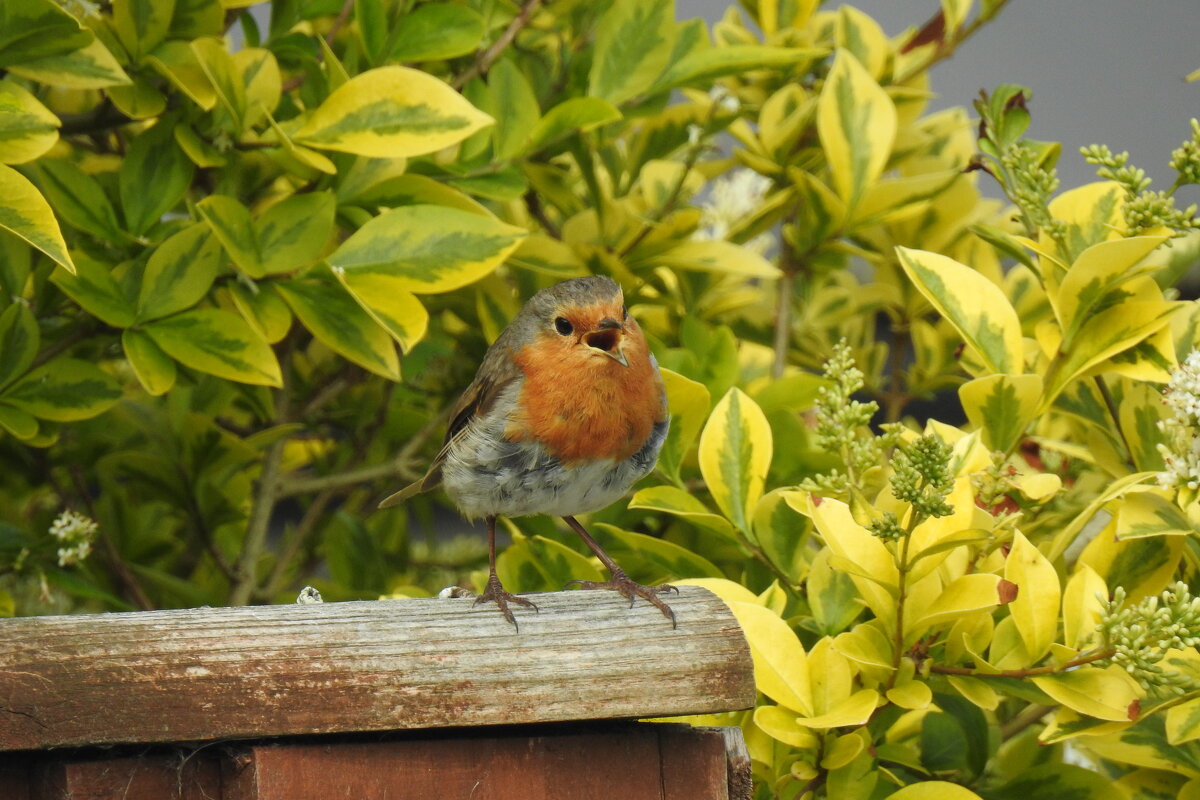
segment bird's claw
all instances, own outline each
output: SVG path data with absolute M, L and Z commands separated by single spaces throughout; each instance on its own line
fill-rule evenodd
M 510 602 L 523 606 L 533 608 L 535 612 L 539 611 L 537 605 L 528 599 L 513 594 L 504 589 L 498 577 L 494 574 L 489 577 L 485 590 L 474 600 L 473 607 L 485 602 L 495 602 L 499 609 L 506 619 L 510 623 L 519 631 L 519 626 L 509 606 Z
M 673 628 L 677 627 L 675 615 L 672 609 L 657 596 L 671 591 L 680 592 L 676 586 L 668 584 L 663 584 L 655 586 L 646 586 L 638 583 L 629 578 L 624 572 L 617 571 L 613 573 L 611 579 L 603 582 L 580 580 L 571 580 L 565 586 L 576 586 L 581 589 L 608 589 L 616 591 L 630 601 L 631 608 L 639 596 L 658 608 L 672 623 Z

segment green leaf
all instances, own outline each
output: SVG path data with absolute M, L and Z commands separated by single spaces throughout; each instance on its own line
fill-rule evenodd
M 424 3 L 400 18 L 393 33 L 395 42 L 389 55 L 392 61 L 413 62 L 442 60 L 473 53 L 485 34 L 485 23 L 483 17 L 472 8 L 448 3 Z
M 220 247 L 206 225 L 195 224 L 170 237 L 157 247 L 149 259 L 143 275 L 137 305 L 137 316 L 139 321 L 162 318 L 193 306 L 205 296 L 216 277 L 220 264 Z
M 236 307 L 250 325 L 263 335 L 267 342 L 273 344 L 281 341 L 291 327 L 293 316 L 288 306 L 276 292 L 269 289 L 269 284 L 256 284 L 249 286 L 240 283 L 229 286 L 230 295 Z
M 932 713 L 925 716 L 922 721 L 920 741 L 921 763 L 930 772 L 961 772 L 967 769 L 967 744 L 963 728 L 953 716 L 942 713 Z
M 29 372 L 20 380 L 6 389 L 0 397 L 6 403 L 39 418 L 59 422 L 68 422 L 90 418 L 105 412 L 121 398 L 121 390 L 115 379 L 91 363 L 71 358 L 58 358 Z
M 246 88 L 229 52 L 222 41 L 214 38 L 200 38 L 191 42 L 190 46 L 202 71 L 212 85 L 217 100 L 231 119 L 234 132 L 241 132 L 245 127 L 247 105 Z
M 1115 535 L 1120 540 L 1152 536 L 1197 534 L 1196 527 L 1176 503 L 1156 491 L 1129 492 L 1117 507 L 1116 514 L 1117 519 Z
M 151 51 L 166 38 L 174 11 L 175 0 L 112 0 L 113 27 L 118 36 L 135 61 Z
M 294 138 L 298 144 L 374 157 L 410 157 L 435 152 L 457 143 L 495 121 L 477 109 L 445 83 L 421 71 L 399 66 L 390 66 L 367 71 L 356 76 L 336 90 L 310 114 Z
M 58 129 L 61 123 L 57 117 L 22 86 L 8 78 L 0 80 L 0 162 L 11 164 L 24 163 L 39 158 L 58 141 Z
M 28 440 L 37 436 L 39 429 L 39 424 L 37 419 L 28 413 L 7 405 L 0 401 L 0 426 L 19 439 Z
M 1200 739 L 1200 698 L 1194 698 L 1172 707 L 1167 711 L 1165 723 L 1167 739 L 1171 745 L 1180 745 Z
M 1070 349 L 1076 336 L 1100 304 L 1103 308 L 1107 297 L 1125 281 L 1155 268 L 1159 265 L 1141 265 L 1144 259 L 1167 240 L 1168 236 L 1140 236 L 1113 240 L 1096 244 L 1083 251 L 1073 263 L 1052 297 L 1063 333 L 1063 350 Z
M 0 387 L 4 386 L 28 369 L 36 356 L 40 338 L 36 319 L 28 307 L 22 302 L 11 302 L 0 316 L 0 353 L 4 354 L 0 362 Z
M 202 36 L 219 36 L 224 29 L 225 10 L 219 0 L 176 0 L 169 31 L 172 38 L 191 39 Z
M 701 528 L 728 540 L 736 541 L 738 537 L 735 529 L 725 517 L 711 512 L 703 503 L 685 491 L 675 486 L 657 486 L 639 490 L 629 502 L 628 509 L 641 509 L 667 513 L 680 517 Z
M 272 206 L 256 221 L 254 226 L 258 249 L 262 259 L 262 271 L 268 275 L 293 272 L 316 261 L 320 256 L 333 231 L 336 202 L 333 194 L 327 190 L 293 195 Z
M 214 235 L 236 266 L 251 277 L 264 277 L 257 238 L 249 210 L 233 197 L 213 193 L 197 203 L 197 210 L 210 227 Z
M 86 46 L 94 40 L 92 32 L 82 27 L 73 17 L 50 0 L 5 0 L 0 6 L 0 68 L 61 56 Z
M 369 221 L 344 242 L 327 260 L 334 270 L 357 276 L 371 273 L 388 275 L 398 280 L 394 287 L 420 294 L 446 292 L 473 282 L 493 271 L 517 246 L 527 233 L 523 230 L 481 215 L 439 206 L 419 205 L 396 208 L 382 213 Z
M 279 365 L 269 345 L 238 315 L 226 310 L 207 308 L 192 310 L 148 323 L 142 327 L 160 348 L 174 359 L 193 369 L 237 382 L 278 387 L 283 385 Z
M 131 84 L 130 78 L 110 51 L 100 40 L 96 39 L 85 46 L 71 52 L 25 62 L 8 67 L 10 72 L 24 78 L 51 86 L 73 89 L 96 89 Z
M 897 246 L 896 251 L 901 265 L 912 282 L 938 311 L 951 323 L 963 338 L 978 354 L 991 372 L 1011 374 L 1021 373 L 1023 365 L 1023 341 L 1019 319 L 1001 289 L 978 272 L 946 256 Z
M 488 86 L 496 108 L 505 112 L 497 117 L 494 129 L 495 142 L 494 151 L 497 160 L 506 160 L 522 152 L 540 118 L 540 110 L 537 98 L 528 79 L 519 67 L 510 58 L 502 58 L 493 65 L 488 73 Z
M 161 396 L 171 389 L 175 383 L 177 372 L 175 364 L 161 349 L 147 333 L 133 329 L 128 329 L 122 332 L 122 348 L 138 380 L 146 391 L 153 396 Z
M 579 131 L 586 131 L 622 119 L 622 113 L 610 103 L 599 98 L 585 97 L 568 99 L 548 110 L 533 127 L 524 150 L 530 152 L 537 151 L 549 143 L 568 133 Z
M 1124 800 L 1128 796 L 1120 790 L 1110 778 L 1097 772 L 1076 765 L 1060 763 L 1046 763 L 1024 769 L 1015 778 L 989 793 L 990 800 Z
M 682 484 L 681 470 L 683 462 L 694 444 L 711 408 L 711 396 L 704 384 L 690 379 L 664 367 L 661 371 L 672 421 L 667 438 L 659 454 L 658 469 L 677 484 Z
M 653 85 L 667 66 L 674 37 L 674 0 L 615 0 L 604 13 L 597 27 L 595 50 L 589 75 L 589 95 L 617 105 L 642 93 Z
M 765 416 L 754 401 L 737 388 L 731 388 L 716 405 L 700 436 L 699 461 L 701 472 L 714 499 L 725 515 L 743 532 L 751 532 L 751 512 L 760 498 L 772 455 L 772 433 Z
M 39 161 L 38 165 L 43 191 L 59 215 L 70 225 L 79 230 L 115 244 L 125 242 L 113 205 L 98 181 L 70 161 L 48 158 Z
M 119 111 L 132 119 L 139 120 L 155 117 L 162 113 L 166 106 L 166 97 L 145 78 L 134 75 L 133 84 L 128 86 L 113 86 L 106 89 L 105 93 Z
M 126 328 L 135 322 L 135 308 L 118 283 L 112 276 L 110 266 L 81 253 L 76 256 L 76 272 L 57 271 L 51 275 L 51 280 L 66 294 L 86 311 L 112 327 Z
M 70 272 L 74 272 L 75 268 L 50 205 L 34 185 L 20 173 L 4 165 L 0 165 L 0 228 L 8 230 L 51 258 Z
M 217 103 L 216 90 L 201 64 L 194 50 L 184 41 L 172 40 L 163 43 L 145 58 L 145 63 L 165 78 L 181 92 L 205 111 L 212 111 Z
M 359 38 L 370 65 L 377 65 L 382 61 L 388 34 L 387 12 L 380 0 L 354 0 L 354 17 Z M 407 14 L 401 18 L 400 25 L 411 14 Z M 415 13 L 426 6 L 422 6 L 411 13 Z
M 397 206 L 420 205 L 444 206 L 491 217 L 492 213 L 483 206 L 462 192 L 434 179 L 419 174 L 406 174 L 389 178 L 371 186 L 353 198 L 355 205 L 374 206 L 389 208 Z M 342 203 L 348 202 L 343 198 Z
M 127 229 L 136 236 L 141 235 L 177 205 L 190 184 L 196 167 L 174 140 L 174 130 L 177 120 L 173 117 L 164 117 L 133 141 L 118 173 L 118 186 Z
M 658 538 L 625 530 L 613 525 L 598 523 L 595 528 L 604 533 L 603 540 L 606 551 L 634 575 L 634 565 L 640 565 L 636 573 L 646 583 L 655 584 L 674 579 L 701 577 L 718 578 L 723 577 L 721 570 L 706 559 L 677 544 Z
M 708 47 L 700 48 L 671 63 L 651 87 L 650 93 L 655 93 L 695 83 L 706 83 L 715 78 L 761 69 L 774 69 L 801 64 L 822 56 L 824 51 L 810 48 L 749 45 L 732 45 L 723 47 Z
M 897 128 L 897 112 L 891 99 L 851 53 L 839 49 L 818 100 L 817 125 L 819 135 L 839 197 L 852 209 L 881 174 L 890 157 Z
M 276 288 L 304 326 L 331 349 L 374 373 L 393 380 L 399 380 L 400 374 L 399 360 L 388 332 L 371 318 L 341 286 L 329 281 L 306 279 L 276 283 Z

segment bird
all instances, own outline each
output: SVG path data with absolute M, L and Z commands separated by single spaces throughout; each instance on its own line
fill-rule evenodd
M 658 608 L 676 626 L 674 611 L 658 596 L 678 589 L 672 585 L 644 586 L 633 581 L 575 518 L 608 506 L 623 496 L 632 485 L 652 471 L 669 430 L 670 416 L 662 376 L 641 328 L 628 311 L 621 286 L 607 276 L 585 276 L 562 281 L 534 294 L 488 349 L 472 382 L 452 408 L 443 445 L 423 477 L 380 502 L 380 509 L 398 505 L 416 495 L 442 487 L 466 519 L 486 521 L 489 556 L 489 577 L 475 604 L 494 602 L 509 623 L 519 630 L 511 605 L 538 609 L 532 601 L 506 591 L 496 573 L 496 518 L 547 514 L 561 517 L 608 570 L 609 581 L 569 581 L 582 589 L 613 589 L 634 604 L 639 596 Z

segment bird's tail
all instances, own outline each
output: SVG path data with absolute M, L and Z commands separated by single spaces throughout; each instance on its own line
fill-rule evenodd
M 388 508 L 401 504 L 416 495 L 436 488 L 441 482 L 440 462 L 435 464 L 425 476 L 382 500 L 376 508 L 381 509 Z

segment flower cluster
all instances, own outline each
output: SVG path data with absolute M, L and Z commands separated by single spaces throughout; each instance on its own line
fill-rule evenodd
M 1087 162 L 1098 167 L 1097 176 L 1116 182 L 1121 186 L 1126 196 L 1123 213 L 1128 231 L 1132 235 L 1161 227 L 1181 231 L 1196 227 L 1196 206 L 1178 210 L 1170 193 L 1149 190 L 1151 180 L 1142 169 L 1130 165 L 1128 152 L 1113 154 L 1106 145 L 1091 145 L 1080 150 Z M 1200 133 L 1197 123 L 1193 119 L 1193 138 L 1173 153 L 1172 166 L 1180 173 L 1176 184 L 1193 183 L 1200 174 L 1200 143 L 1195 139 Z
M 1145 688 L 1167 694 L 1180 694 L 1193 688 L 1193 679 L 1175 670 L 1164 669 L 1159 663 L 1170 650 L 1192 647 L 1200 643 L 1200 598 L 1191 595 L 1185 583 L 1178 582 L 1159 596 L 1147 597 L 1138 603 L 1123 608 L 1127 594 L 1122 586 L 1117 588 L 1111 601 L 1107 603 L 1099 628 L 1109 646 L 1115 651 L 1110 661 L 1121 666 Z
M 749 169 L 738 169 L 714 181 L 708 197 L 701 207 L 701 226 L 694 236 L 700 240 L 724 240 L 742 222 L 758 210 L 771 186 L 771 180 Z M 769 234 L 763 234 L 743 246 L 762 255 L 770 246 L 772 241 Z
M 1177 185 L 1200 183 L 1200 121 L 1194 118 L 1190 121 L 1191 127 L 1191 138 L 1181 143 L 1180 147 L 1172 152 L 1171 166 L 1178 174 Z
M 921 437 L 911 444 L 898 450 L 893 461 L 894 474 L 891 479 L 892 491 L 896 498 L 911 505 L 915 513 L 923 517 L 943 517 L 952 514 L 955 509 L 944 501 L 953 487 L 953 476 L 950 470 L 952 450 L 937 434 L 930 434 Z
M 1173 414 L 1169 418 L 1159 421 L 1158 426 L 1165 440 L 1156 446 L 1164 461 L 1165 469 L 1157 475 L 1159 484 L 1164 487 L 1185 487 L 1191 489 L 1200 488 L 1200 351 L 1192 351 L 1173 373 L 1164 394 L 1164 401 Z
M 61 513 L 54 521 L 49 529 L 49 535 L 60 543 L 57 552 L 59 566 L 67 566 L 81 562 L 91 554 L 92 543 L 97 531 L 97 524 L 89 518 L 76 512 L 67 510 Z

